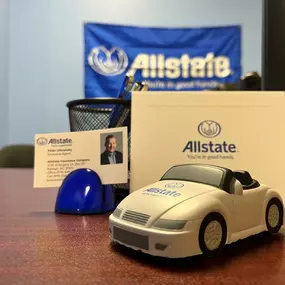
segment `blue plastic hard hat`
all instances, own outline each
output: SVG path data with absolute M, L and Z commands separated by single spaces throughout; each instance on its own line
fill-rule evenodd
M 115 196 L 114 189 L 112 185 L 102 185 L 101 180 L 97 173 L 93 170 L 83 168 L 85 169 L 77 169 L 69 173 L 63 181 L 58 193 L 55 208 L 55 212 L 59 213 L 74 214 L 95 214 L 102 213 L 114 210 L 115 206 Z

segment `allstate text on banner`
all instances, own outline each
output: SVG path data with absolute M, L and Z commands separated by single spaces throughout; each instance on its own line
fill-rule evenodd
M 220 80 L 226 78 L 232 74 L 232 71 L 230 67 L 230 58 L 226 56 L 216 56 L 211 52 L 204 57 L 196 57 L 190 58 L 189 54 L 184 54 L 179 58 L 167 58 L 162 54 L 155 55 L 143 54 L 138 54 L 128 71 L 132 75 L 136 76 L 136 72 L 148 84 L 150 88 L 154 90 L 159 89 L 178 90 L 201 89 L 212 89 L 218 86 Z

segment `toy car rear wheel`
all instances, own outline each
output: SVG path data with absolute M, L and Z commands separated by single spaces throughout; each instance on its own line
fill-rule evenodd
M 283 206 L 281 202 L 278 198 L 272 198 L 268 203 L 266 209 L 266 221 L 267 231 L 272 234 L 277 233 L 278 233 L 280 229 L 283 224 Z
M 210 257 L 214 257 L 220 254 L 224 247 L 226 242 L 227 234 L 227 226 L 225 220 L 221 214 L 215 212 L 207 215 L 202 222 L 199 233 L 199 245 L 202 252 L 205 256 Z

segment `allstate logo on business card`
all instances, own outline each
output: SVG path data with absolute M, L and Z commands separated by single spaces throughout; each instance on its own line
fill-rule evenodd
M 202 122 L 198 125 L 198 130 L 201 135 L 205 137 L 210 138 L 217 137 L 221 132 L 221 127 L 219 123 L 215 121 L 211 120 L 206 120 Z
M 118 47 L 114 47 L 109 50 L 107 49 L 103 46 L 98 46 L 100 47 L 93 48 L 90 53 L 88 57 L 88 62 L 91 68 L 96 72 L 102 75 L 109 76 L 113 76 L 118 75 L 124 72 L 126 69 L 128 65 L 128 59 L 127 55 L 122 49 Z
M 48 139 L 44 137 L 41 137 L 37 139 L 37 143 L 38 145 L 43 146 L 48 144 Z

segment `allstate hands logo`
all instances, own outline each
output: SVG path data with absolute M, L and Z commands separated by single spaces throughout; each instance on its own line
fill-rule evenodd
M 43 146 L 47 144 L 48 142 L 47 138 L 43 137 L 39 137 L 37 140 L 37 144 Z
M 201 135 L 208 138 L 212 138 L 217 136 L 219 135 L 221 131 L 221 127 L 220 124 L 215 121 L 209 120 L 208 120 L 201 122 L 198 126 L 198 130 Z
M 115 47 L 114 47 L 109 50 L 107 49 L 103 46 L 98 46 L 100 47 L 93 48 L 90 53 L 88 57 L 88 62 L 92 69 L 96 72 L 102 75 L 109 76 L 113 76 L 118 75 L 124 72 L 128 65 L 128 58 L 126 54 L 121 48 Z

